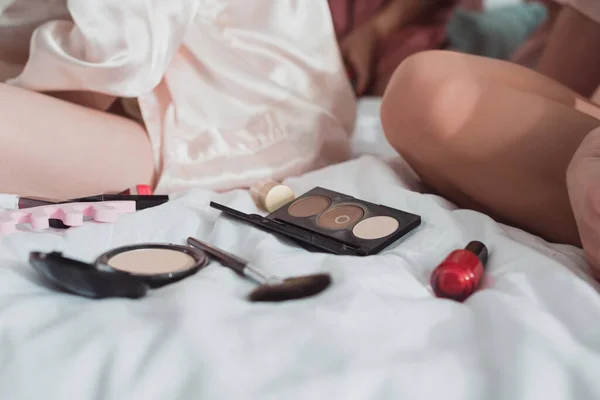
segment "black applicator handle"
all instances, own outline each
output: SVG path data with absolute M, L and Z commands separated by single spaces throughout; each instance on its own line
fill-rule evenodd
M 208 253 L 212 257 L 213 257 L 223 265 L 233 270 L 239 274 L 248 278 L 262 285 L 275 284 L 281 284 L 283 281 L 271 274 L 256 267 L 249 265 L 246 261 L 239 258 L 216 247 L 200 241 L 192 237 L 188 237 L 187 242 L 190 246 Z
M 99 195 L 80 198 L 65 201 L 60 203 L 94 202 L 115 201 L 135 201 L 137 211 L 161 205 L 169 201 L 169 195 L 133 195 L 111 194 L 105 194 L 103 195 Z
M 247 262 L 233 255 L 215 247 L 202 242 L 192 237 L 188 237 L 187 241 L 188 245 L 205 252 L 218 261 L 241 275 L 245 275 L 245 269 Z

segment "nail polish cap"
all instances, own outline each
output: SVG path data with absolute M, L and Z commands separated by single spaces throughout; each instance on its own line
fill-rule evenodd
M 488 259 L 488 250 L 486 246 L 481 242 L 477 241 L 470 241 L 464 249 L 476 255 L 484 266 L 485 266 L 486 263 Z

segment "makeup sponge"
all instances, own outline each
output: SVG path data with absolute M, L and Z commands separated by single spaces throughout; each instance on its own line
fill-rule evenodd
M 290 188 L 275 181 L 268 180 L 266 181 L 260 181 L 254 184 L 250 189 L 251 195 L 257 206 L 269 212 L 273 212 L 284 205 L 295 199 L 294 193 Z

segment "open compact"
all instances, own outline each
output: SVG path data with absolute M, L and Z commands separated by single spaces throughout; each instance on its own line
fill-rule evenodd
M 113 249 L 102 254 L 91 264 L 65 257 L 59 252 L 44 253 L 40 252 L 34 252 L 30 253 L 29 261 L 33 268 L 48 281 L 65 291 L 82 296 L 94 298 L 119 297 L 136 298 L 143 297 L 149 288 L 157 288 L 178 281 L 195 273 L 208 264 L 208 258 L 204 252 L 190 247 L 170 244 L 158 244 L 150 243 L 125 246 Z
M 378 253 L 420 225 L 421 217 L 417 215 L 385 206 L 371 203 L 340 193 L 317 187 L 264 217 L 256 214 L 246 214 L 217 203 L 211 202 L 211 206 L 237 219 L 242 220 L 269 232 L 284 236 L 311 250 L 318 250 L 343 255 L 355 255 L 364 256 Z

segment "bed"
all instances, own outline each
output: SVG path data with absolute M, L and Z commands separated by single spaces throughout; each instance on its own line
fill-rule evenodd
M 442 198 L 422 192 L 418 179 L 385 143 L 378 120 L 379 99 L 365 99 L 359 103 L 354 147 L 356 156 L 350 161 L 285 181 L 298 194 L 318 185 L 422 215 L 423 223 L 415 232 L 379 255 L 361 258 L 308 252 L 269 234 L 223 217 L 207 206 L 210 199 L 249 212 L 257 211 L 248 193 L 242 190 L 219 194 L 201 190 L 189 192 L 164 205 L 123 217 L 113 224 L 88 223 L 67 231 L 22 232 L 0 239 L 0 396 L 1 400 L 50 399 L 288 399 L 440 399 L 455 400 L 508 399 L 580 400 L 600 398 L 600 286 L 590 278 L 581 251 L 570 246 L 551 244 L 518 229 L 499 224 L 481 213 L 458 209 Z M 89 262 L 106 249 L 132 243 L 167 242 L 183 244 L 187 236 L 194 236 L 244 257 L 255 264 L 285 277 L 325 271 L 332 274 L 333 285 L 317 297 L 284 303 L 250 303 L 244 298 L 254 285 L 215 263 L 184 281 L 153 291 L 142 301 L 118 299 L 95 301 L 50 290 L 26 262 L 30 250 L 59 251 Z M 484 287 L 463 304 L 434 298 L 427 283 L 432 270 L 448 252 L 474 239 L 484 241 L 492 250 Z

